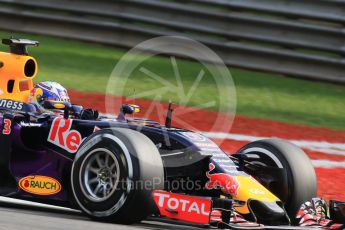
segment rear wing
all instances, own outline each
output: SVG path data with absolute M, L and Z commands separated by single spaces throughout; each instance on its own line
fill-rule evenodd
M 16 39 L 12 38 L 10 39 L 2 39 L 2 43 L 5 45 L 8 45 L 10 48 L 10 53 L 20 55 L 28 55 L 27 45 L 28 46 L 35 46 L 35 47 L 39 45 L 39 42 L 26 39 Z

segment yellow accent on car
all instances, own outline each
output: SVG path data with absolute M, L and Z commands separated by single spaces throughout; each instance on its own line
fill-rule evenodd
M 43 90 L 40 88 L 36 88 L 34 94 L 34 99 L 38 101 L 43 95 Z
M 139 113 L 141 111 L 140 106 L 133 104 L 127 104 L 130 106 L 134 109 L 134 113 Z
M 279 201 L 279 198 L 278 198 L 262 185 L 253 178 L 254 177 L 248 176 L 235 176 L 238 181 L 240 185 L 238 189 L 237 196 L 233 197 L 234 200 L 237 200 L 245 202 L 245 205 L 244 205 L 240 207 L 235 207 L 236 211 L 242 214 L 246 214 L 250 213 L 248 206 L 248 201 L 251 199 L 267 202 L 274 202 Z
M 64 104 L 60 103 L 56 103 L 55 105 L 54 103 L 54 108 L 59 109 L 64 109 L 66 106 Z

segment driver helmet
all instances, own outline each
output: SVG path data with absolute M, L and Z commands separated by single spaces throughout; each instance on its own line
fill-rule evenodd
M 50 103 L 52 105 L 57 105 L 61 104 L 70 103 L 70 99 L 68 95 L 67 90 L 60 84 L 56 82 L 47 81 L 36 84 L 34 87 L 31 91 L 29 98 L 29 102 L 36 105 L 37 106 L 45 109 L 49 109 L 50 108 L 46 108 L 46 101 Z

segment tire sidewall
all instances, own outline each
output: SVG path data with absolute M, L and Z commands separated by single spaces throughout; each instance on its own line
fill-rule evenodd
M 72 183 L 72 190 L 77 203 L 84 213 L 96 218 L 100 218 L 113 215 L 115 213 L 120 211 L 127 199 L 130 199 L 132 192 L 132 181 L 136 179 L 133 166 L 135 162 L 132 161 L 137 158 L 132 158 L 128 149 L 120 139 L 112 135 L 111 131 L 106 131 L 91 135 L 80 148 L 76 155 L 72 169 L 71 177 Z M 90 200 L 85 194 L 82 189 L 82 183 L 81 172 L 84 170 L 81 168 L 83 160 L 87 157 L 90 152 L 98 147 L 102 147 L 111 151 L 120 163 L 121 172 L 120 179 L 120 183 L 119 187 L 111 197 L 105 201 L 96 203 Z
M 302 203 L 316 196 L 317 187 L 316 174 L 310 160 L 303 150 L 291 143 L 278 139 L 266 139 L 268 140 L 255 141 L 241 148 L 238 152 L 249 154 L 246 150 L 255 149 L 262 149 L 267 151 L 274 156 L 272 162 L 278 163 L 276 166 L 280 163 L 286 174 L 288 194 L 288 198 L 285 201 L 285 208 L 294 224 L 297 212 Z M 279 194 L 277 194 L 278 198 Z

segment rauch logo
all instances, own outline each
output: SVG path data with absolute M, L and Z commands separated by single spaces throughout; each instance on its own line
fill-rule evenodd
M 41 176 L 35 175 L 37 176 L 29 176 L 22 178 L 19 182 L 19 187 L 26 192 L 38 195 L 52 195 L 57 193 L 61 191 L 62 187 L 60 183 L 56 179 L 49 177 L 45 176 Z

